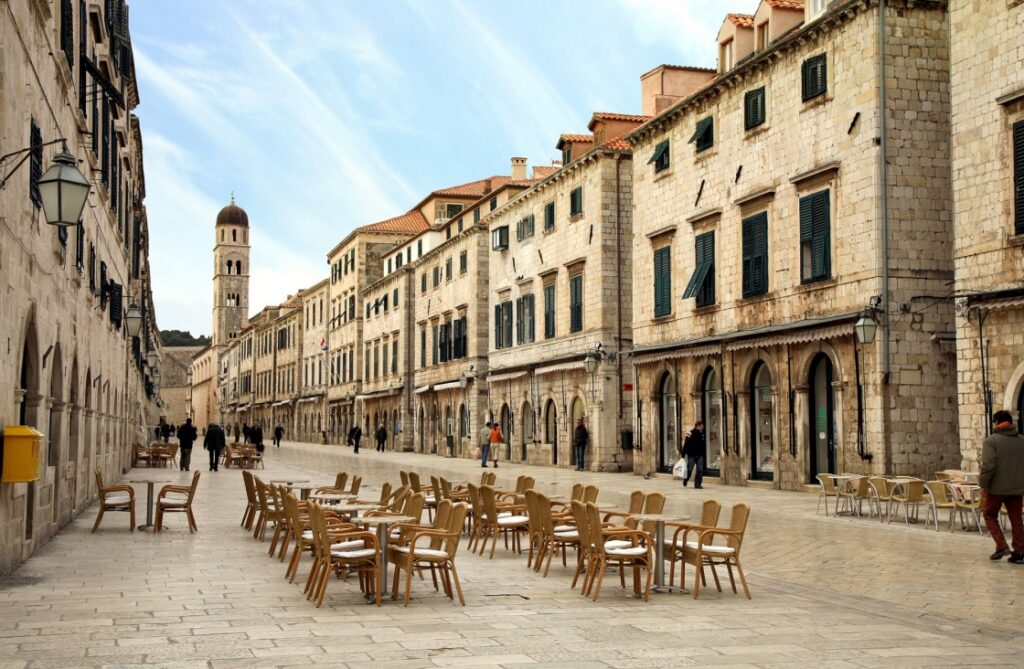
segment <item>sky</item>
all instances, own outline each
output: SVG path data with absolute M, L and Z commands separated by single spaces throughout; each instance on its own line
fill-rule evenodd
M 131 26 L 141 104 L 135 111 L 142 123 L 153 290 L 159 327 L 210 334 L 215 217 L 233 194 L 250 221 L 250 313 L 327 277 L 326 253 L 356 227 L 404 213 L 431 190 L 510 171 L 511 156 L 528 156 L 530 166 L 560 157 L 554 147 L 561 132 L 584 132 L 593 111 L 640 113 L 640 75 L 661 63 L 715 67 L 715 37 L 726 12 L 753 13 L 758 0 L 378 0 L 131 0 Z

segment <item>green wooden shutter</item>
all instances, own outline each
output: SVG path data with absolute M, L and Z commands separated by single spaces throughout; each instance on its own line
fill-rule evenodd
M 527 318 L 526 325 L 526 339 L 527 343 L 531 343 L 535 341 L 535 295 L 531 293 L 531 294 L 525 297 L 526 308 L 525 309 Z
M 698 296 L 705 284 L 712 269 L 714 253 L 713 232 L 709 232 L 697 236 L 695 240 L 695 268 L 683 296 L 684 300 Z
M 494 325 L 495 345 L 495 349 L 502 349 L 502 329 L 501 318 L 502 312 L 501 305 L 499 304 L 494 306 Z
M 654 256 L 654 296 L 655 304 L 654 313 L 655 317 L 665 316 L 671 313 L 671 247 L 666 246 L 655 251 Z
M 502 316 L 503 326 L 503 339 L 505 347 L 511 347 L 513 344 L 513 336 L 512 332 L 513 328 L 513 319 L 512 308 L 513 306 L 511 301 L 503 302 L 503 312 Z
M 743 264 L 742 290 L 744 298 L 764 294 L 767 290 L 767 212 L 761 212 L 742 221 L 742 242 Z
M 524 307 L 523 298 L 521 297 L 515 300 L 516 320 L 515 326 L 516 338 L 516 344 L 520 344 L 524 343 Z
M 812 271 L 815 278 L 827 278 L 830 274 L 830 260 L 829 237 L 830 229 L 829 191 L 825 190 L 814 194 L 812 202 L 813 231 L 812 248 Z
M 1016 122 L 1013 126 L 1014 175 L 1014 229 L 1016 235 L 1024 234 L 1024 120 Z
M 109 285 L 110 301 L 110 305 L 109 318 L 116 328 L 120 328 L 122 317 L 122 299 L 123 289 L 120 283 L 111 281 Z
M 544 323 L 545 338 L 553 338 L 555 335 L 555 286 L 553 283 L 544 287 L 544 311 L 545 325 Z
M 755 294 L 754 289 L 753 258 L 754 254 L 754 220 L 752 216 L 751 218 L 742 219 L 741 225 L 742 239 L 742 293 L 743 297 L 749 297 Z
M 583 299 L 582 295 L 583 285 L 583 279 L 582 275 L 578 275 L 570 279 L 570 328 L 571 332 L 578 332 L 583 330 Z
M 703 257 L 705 270 L 699 287 L 698 302 L 697 306 L 703 306 L 715 303 L 714 264 L 714 231 L 710 231 L 699 236 L 698 240 L 700 241 L 703 247 Z

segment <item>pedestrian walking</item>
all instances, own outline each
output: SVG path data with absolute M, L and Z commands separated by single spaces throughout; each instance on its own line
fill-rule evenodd
M 154 429 L 155 441 L 160 441 L 162 437 L 162 423 L 161 425 L 157 425 Z
M 376 432 L 376 438 L 377 446 L 376 450 L 380 452 L 384 452 L 387 438 L 387 431 L 384 424 L 380 424 Z
M 280 449 L 281 441 L 285 431 L 283 427 L 279 423 L 274 429 L 273 435 L 274 445 Z
M 250 444 L 251 428 L 245 423 L 243 423 L 242 428 L 243 443 Z
M 261 426 L 258 424 L 250 428 L 250 441 L 256 448 L 257 452 L 263 453 L 265 448 L 263 441 L 263 431 Z
M 171 432 L 170 427 L 167 423 L 161 420 L 160 433 L 161 438 L 164 443 L 168 443 Z
M 211 423 L 204 439 L 204 447 L 209 453 L 209 461 L 210 471 L 218 471 L 219 459 L 222 451 L 226 446 L 226 440 L 224 431 L 217 423 Z
M 485 427 L 481 429 L 479 436 L 479 451 L 481 463 L 481 467 L 487 467 L 487 461 L 490 450 L 491 423 L 486 421 Z
M 589 432 L 585 425 L 585 418 L 581 416 L 578 421 L 574 431 L 573 442 L 573 446 L 575 453 L 577 471 L 585 471 L 584 458 L 587 447 L 589 443 Z
M 184 424 L 177 429 L 177 436 L 179 443 L 180 456 L 179 461 L 179 467 L 181 471 L 190 471 L 190 462 L 193 445 L 198 436 L 195 428 L 192 424 L 191 418 L 187 418 Z
M 1024 496 L 1024 438 L 1014 426 L 1012 416 L 1008 411 L 1000 410 L 993 415 L 994 431 L 983 443 L 981 468 L 979 478 L 984 507 L 983 515 L 988 531 L 996 543 L 996 550 L 989 558 L 994 561 L 1010 554 L 1009 563 L 1024 564 L 1024 519 L 1022 515 L 1022 500 Z M 1012 532 L 1012 553 L 999 523 L 999 515 L 1002 507 L 1006 508 Z
M 684 486 L 688 485 L 689 479 L 694 476 L 695 488 L 702 489 L 702 484 L 707 453 L 703 421 L 698 420 L 692 430 L 687 433 L 683 446 L 682 454 L 687 460 L 687 468 L 686 475 L 683 480 Z
M 493 464 L 496 469 L 498 466 L 498 459 L 500 450 L 500 446 L 504 441 L 504 436 L 501 430 L 499 422 L 492 422 L 489 440 L 490 447 L 489 452 L 493 457 Z
M 240 435 L 240 431 L 239 424 L 236 422 L 234 425 L 233 433 L 234 435 L 234 442 L 237 444 L 239 441 Z
M 356 454 L 358 454 L 361 440 L 362 436 L 362 432 L 361 428 L 358 424 L 353 427 L 351 438 L 354 450 L 352 451 Z

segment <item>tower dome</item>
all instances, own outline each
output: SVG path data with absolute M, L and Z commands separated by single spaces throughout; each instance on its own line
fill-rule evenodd
M 245 211 L 241 208 L 235 205 L 234 201 L 234 197 L 232 194 L 232 200 L 230 204 L 222 209 L 218 214 L 216 220 L 216 225 L 230 225 L 248 227 L 248 217 Z

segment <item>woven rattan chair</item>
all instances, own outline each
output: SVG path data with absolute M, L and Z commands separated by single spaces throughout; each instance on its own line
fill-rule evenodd
M 381 556 L 376 534 L 372 532 L 361 530 L 331 531 L 323 508 L 313 501 L 309 505 L 309 513 L 318 559 L 316 574 L 310 596 L 319 608 L 322 604 L 331 572 L 345 573 L 356 572 L 359 576 L 361 589 L 366 596 L 374 598 L 377 605 L 381 605 Z
M 130 516 L 130 531 L 134 531 L 136 526 L 135 517 L 135 502 L 134 489 L 128 484 L 116 485 L 104 485 L 100 469 L 95 469 L 95 475 L 99 497 L 100 506 L 96 520 L 91 531 L 95 533 L 99 527 L 105 512 L 128 512 Z
M 294 582 L 302 555 L 308 552 L 313 553 L 313 534 L 308 512 L 308 504 L 297 499 L 293 493 L 288 492 L 283 497 L 284 507 L 289 529 L 289 541 L 285 545 L 293 544 L 292 555 L 289 561 L 285 576 L 289 582 Z
M 192 508 L 192 506 L 201 472 L 197 471 L 193 473 L 191 486 L 164 485 L 161 489 L 156 500 L 155 524 L 154 531 L 159 533 L 162 529 L 164 513 L 186 513 L 190 534 L 198 530 Z
M 836 513 L 840 513 L 840 507 L 847 508 L 851 515 L 855 514 L 860 518 L 862 511 L 863 501 L 870 498 L 870 489 L 867 477 L 862 477 L 844 480 L 838 488 L 838 499 Z
M 397 599 L 398 588 L 401 570 L 405 570 L 405 584 L 404 605 L 408 606 L 411 595 L 412 573 L 415 568 L 430 568 L 433 575 L 437 569 L 441 577 L 440 581 L 447 596 L 454 601 L 454 593 L 458 593 L 460 604 L 466 604 L 455 564 L 455 559 L 468 509 L 465 504 L 442 500 L 437 511 L 434 528 L 413 528 L 403 532 L 403 540 L 392 546 L 389 551 L 389 558 L 395 566 L 392 590 L 392 599 Z M 438 581 L 435 576 L 434 587 L 438 590 Z
M 350 485 L 349 493 L 353 495 L 357 495 L 361 487 L 362 477 L 358 475 L 353 475 Z
M 642 512 L 646 494 L 640 490 L 635 490 L 630 495 L 630 501 L 626 511 L 614 511 L 605 513 L 603 517 L 603 522 L 607 523 L 616 518 L 620 519 L 624 522 L 631 516 Z
M 883 522 L 887 514 L 891 500 L 891 487 L 887 478 L 879 476 L 873 476 L 868 478 L 870 501 L 881 522 Z
M 251 472 L 243 470 L 242 476 L 245 489 L 247 502 L 240 526 L 251 531 L 258 509 L 258 504 L 253 477 L 254 476 Z
M 936 531 L 939 531 L 939 511 L 943 509 L 947 510 L 947 518 L 950 532 L 953 528 L 953 520 L 956 508 L 954 497 L 947 481 L 941 480 L 925 481 L 926 502 L 928 511 L 927 522 L 934 522 Z
M 899 481 L 893 488 L 890 494 L 890 501 L 889 522 L 893 520 L 892 504 L 895 508 L 897 516 L 901 507 L 904 511 L 905 524 L 909 524 L 911 517 L 916 521 L 919 516 L 919 505 L 925 502 L 924 495 L 924 481 L 917 479 L 905 479 Z
M 701 530 L 716 527 L 720 518 L 721 505 L 719 501 L 714 499 L 707 499 L 702 503 L 700 521 L 696 524 L 676 522 L 670 522 L 665 525 L 676 528 L 671 539 L 666 538 L 666 544 L 663 550 L 668 554 L 670 561 L 670 585 L 674 585 L 674 577 L 676 562 L 682 560 L 686 541 L 685 537 Z M 714 536 L 709 534 L 707 540 L 708 545 L 712 543 Z M 685 569 L 685 562 L 681 565 L 681 569 Z M 703 571 L 701 575 L 703 579 Z
M 704 567 L 711 567 L 717 589 L 721 592 L 721 586 L 715 566 L 723 566 L 727 568 L 734 593 L 737 593 L 733 569 L 738 573 L 747 599 L 751 596 L 740 561 L 740 553 L 751 507 L 744 503 L 737 503 L 732 509 L 729 528 L 702 528 L 692 531 L 689 535 L 684 532 L 684 547 L 682 553 L 681 585 L 685 589 L 685 564 L 692 564 L 699 573 L 700 578 L 695 578 L 693 594 L 694 599 L 698 598 L 701 585 L 704 580 Z M 711 540 L 719 535 L 725 539 L 724 545 L 713 544 Z
M 965 520 L 965 516 L 972 517 L 974 527 L 979 533 L 982 532 L 984 526 L 981 520 L 981 515 L 984 509 L 983 501 L 980 493 L 980 489 L 976 487 L 963 488 L 961 487 L 953 487 L 954 494 L 953 499 L 956 512 L 960 519 L 961 525 L 965 529 L 969 526 Z
M 620 577 L 623 581 L 626 568 L 633 569 L 633 592 L 648 602 L 655 557 L 652 535 L 644 531 L 622 528 L 611 528 L 601 529 L 601 516 L 596 504 L 589 501 L 586 505 L 586 513 L 592 535 L 595 541 L 600 533 L 600 543 L 595 548 L 595 555 L 596 588 L 591 578 L 594 602 L 598 600 L 605 572 L 609 563 L 618 565 Z M 640 575 L 643 570 L 647 571 L 646 584 L 641 592 Z
M 838 493 L 836 488 L 834 475 L 830 473 L 818 473 L 816 478 L 820 486 L 818 501 L 817 513 L 820 513 L 822 502 L 824 502 L 826 516 L 829 516 L 828 505 L 828 500 L 831 498 L 835 500 L 836 505 L 838 505 Z
M 535 511 L 531 511 L 531 518 L 536 512 L 539 529 L 539 538 L 537 555 L 533 566 L 535 571 L 540 571 L 541 563 L 545 565 L 543 576 L 548 577 L 552 558 L 556 553 L 561 552 L 563 567 L 567 564 L 567 548 L 578 548 L 580 544 L 580 535 L 576 525 L 557 524 L 552 514 L 550 501 L 545 495 L 531 491 L 526 491 L 527 498 L 533 497 Z
M 281 521 L 284 511 L 275 505 L 267 484 L 258 477 L 253 474 L 253 480 L 257 495 L 258 511 L 256 522 L 254 524 L 254 538 L 261 540 L 265 539 L 266 528 L 269 523 L 274 523 L 275 525 Z
M 480 490 L 480 496 L 484 511 L 483 516 L 485 526 L 483 530 L 484 540 L 481 550 L 482 555 L 488 538 L 492 538 L 490 556 L 492 560 L 495 551 L 498 535 L 503 533 L 506 547 L 509 545 L 508 540 L 510 533 L 512 537 L 512 547 L 515 552 L 521 553 L 520 534 L 528 531 L 529 519 L 525 514 L 526 509 L 525 504 L 498 504 L 494 490 L 491 486 L 483 486 Z

